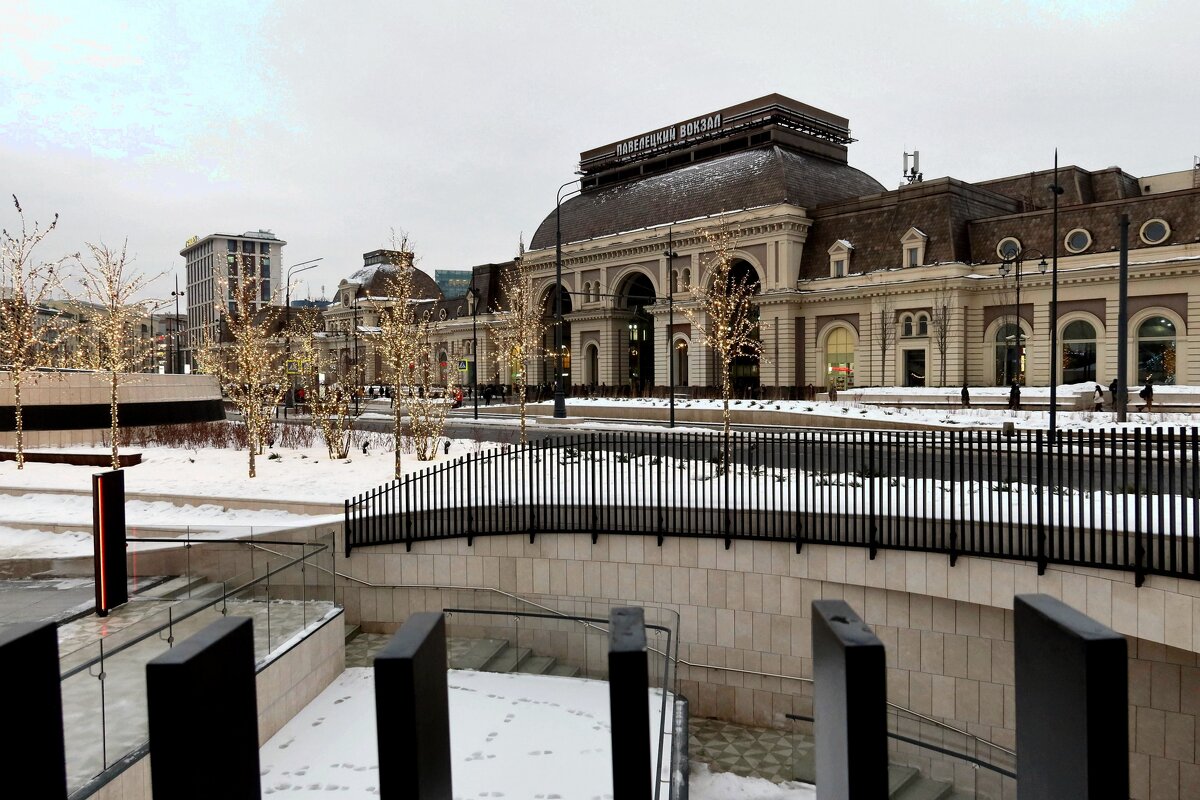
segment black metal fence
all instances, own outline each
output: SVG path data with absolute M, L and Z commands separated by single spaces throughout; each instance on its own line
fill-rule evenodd
M 1042 572 L 1049 562 L 1134 571 L 1139 585 L 1148 573 L 1200 579 L 1200 429 L 1161 429 L 1060 431 L 1055 439 L 1044 432 L 802 430 L 788 433 L 733 433 L 727 449 L 720 433 L 596 432 L 480 451 L 430 467 L 345 501 L 346 548 L 454 537 L 547 532 L 618 533 L 700 537 L 772 540 L 853 546 L 921 551 L 983 556 L 1034 561 Z

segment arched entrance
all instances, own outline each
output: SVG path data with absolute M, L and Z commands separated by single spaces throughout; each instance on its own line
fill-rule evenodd
M 688 343 L 684 338 L 680 338 L 675 341 L 673 352 L 675 360 L 674 373 L 676 386 L 682 387 L 689 385 L 688 357 L 689 347 Z
M 759 356 L 753 352 L 742 352 L 734 356 L 729 366 L 731 377 L 733 396 L 738 397 L 758 397 L 760 387 Z M 757 270 L 745 260 L 737 259 L 731 265 L 729 280 L 727 285 L 730 292 L 740 286 L 748 286 L 755 296 L 762 290 Z M 760 338 L 760 330 L 758 326 L 759 308 L 753 304 L 749 312 L 754 320 L 754 338 Z M 714 352 L 713 374 L 717 385 L 719 387 L 722 365 L 716 362 L 716 356 Z
M 555 287 L 551 286 L 543 298 L 542 311 L 545 327 L 542 344 L 544 356 L 541 374 L 547 391 L 552 390 L 556 366 L 555 347 Z M 570 355 L 571 325 L 565 318 L 572 310 L 571 295 L 565 288 L 557 286 L 561 299 L 561 312 L 564 317 L 562 324 L 562 381 L 563 391 L 569 395 L 572 382 L 571 377 L 571 359 Z
M 995 376 L 996 385 L 1009 386 L 1014 380 L 1021 385 L 1025 385 L 1025 367 L 1024 346 L 1027 338 L 1024 332 L 1018 325 L 1006 323 L 998 329 L 994 339 L 995 355 Z
M 626 384 L 632 396 L 641 396 L 649 392 L 655 384 L 655 371 L 656 349 L 654 345 L 654 332 L 653 321 L 647 309 L 655 303 L 656 297 L 654 286 L 649 277 L 643 273 L 637 273 L 624 280 L 618 293 L 619 303 L 632 314 L 625 326 L 627 341 Z
M 596 387 L 599 383 L 599 352 L 598 347 L 594 344 L 590 344 L 585 348 L 586 358 L 586 369 L 585 382 L 592 387 Z

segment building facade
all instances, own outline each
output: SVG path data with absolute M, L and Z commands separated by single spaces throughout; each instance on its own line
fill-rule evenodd
M 659 394 L 668 386 L 716 387 L 719 369 L 681 311 L 708 276 L 706 229 L 723 228 L 738 234 L 737 266 L 756 282 L 762 357 L 731 365 L 738 393 L 793 394 L 811 386 L 1049 384 L 1052 362 L 1059 383 L 1110 382 L 1117 369 L 1119 220 L 1129 217 L 1129 381 L 1183 382 L 1200 380 L 1199 343 L 1187 334 L 1200 319 L 1200 168 L 1139 179 L 1115 167 L 1093 172 L 1074 166 L 1029 173 L 971 184 L 951 178 L 917 180 L 890 190 L 847 163 L 849 121 L 778 95 L 769 96 L 581 153 L 579 192 L 546 217 L 531 241 L 530 258 L 550 314 L 558 244 L 562 249 L 567 385 Z M 1058 356 L 1050 353 L 1050 300 L 1055 246 L 1052 184 L 1064 189 L 1058 196 Z M 538 378 L 552 380 L 552 366 Z
M 284 292 L 282 268 L 282 247 L 287 244 L 269 231 L 246 231 L 242 235 L 217 233 L 203 237 L 191 236 L 179 254 L 185 258 L 187 318 L 184 363 L 195 364 L 194 354 L 206 338 L 218 339 L 221 316 L 234 313 L 234 299 L 237 289 L 254 269 L 261 278 L 259 295 L 254 302 L 256 310 L 267 305 L 284 305 Z

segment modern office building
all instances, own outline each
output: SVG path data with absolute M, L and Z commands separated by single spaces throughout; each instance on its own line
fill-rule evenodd
M 194 364 L 193 354 L 207 336 L 216 338 L 221 316 L 234 311 L 234 292 L 253 268 L 261 278 L 261 287 L 254 302 L 256 309 L 268 305 L 283 305 L 282 247 L 287 244 L 270 231 L 258 230 L 237 234 L 215 233 L 204 237 L 192 236 L 180 252 L 186 262 L 187 340 L 184 363 Z

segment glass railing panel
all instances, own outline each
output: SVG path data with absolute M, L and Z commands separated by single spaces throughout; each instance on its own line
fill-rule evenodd
M 90 669 L 85 669 L 64 679 L 61 686 L 68 790 L 74 791 L 105 768 L 103 687 L 99 677 L 101 669 L 98 664 Z M 99 659 L 101 648 L 97 641 L 76 650 L 72 658 L 80 663 Z

